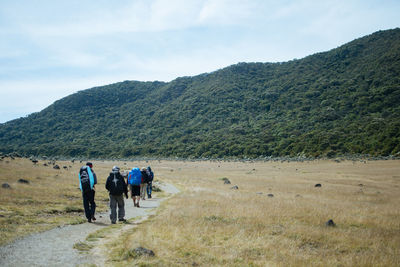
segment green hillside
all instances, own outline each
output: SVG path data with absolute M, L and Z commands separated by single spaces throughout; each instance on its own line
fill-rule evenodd
M 127 81 L 81 91 L 59 100 L 40 112 L 0 125 L 0 151 L 4 153 L 15 152 L 25 155 L 35 155 L 83 157 L 120 158 L 145 156 L 154 157 L 198 157 L 219 158 L 234 157 L 297 156 L 302 155 L 315 157 L 353 154 L 386 155 L 400 154 L 400 28 L 374 33 L 327 52 L 315 54 L 302 59 L 281 63 L 240 63 L 214 72 L 191 77 L 182 77 L 168 83 Z

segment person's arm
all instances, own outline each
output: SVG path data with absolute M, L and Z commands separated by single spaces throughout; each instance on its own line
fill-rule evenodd
M 126 185 L 125 180 L 123 176 L 121 176 L 122 180 L 124 193 L 126 197 L 127 200 L 128 198 L 128 194 L 127 183 Z
M 125 182 L 125 178 L 123 176 L 122 178 L 122 183 L 124 187 L 124 189 L 125 197 L 128 198 L 128 187 Z
M 110 179 L 110 176 L 109 176 L 106 181 L 105 188 L 109 191 L 110 186 L 109 188 Z

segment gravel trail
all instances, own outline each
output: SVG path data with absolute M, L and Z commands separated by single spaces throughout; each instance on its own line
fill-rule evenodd
M 51 230 L 36 234 L 31 235 L 13 242 L 4 246 L 0 247 L 0 266 L 4 267 L 9 266 L 61 266 L 65 267 L 88 263 L 93 263 L 93 257 L 89 254 L 81 254 L 72 246 L 76 243 L 85 241 L 86 237 L 90 234 L 102 228 L 110 225 L 109 213 L 96 214 L 97 221 L 94 223 L 87 223 L 76 225 L 71 225 L 55 228 Z M 129 219 L 148 215 L 150 210 L 157 208 L 164 199 L 160 198 L 154 198 L 140 202 L 141 208 L 137 208 L 133 207 L 133 202 L 130 198 L 125 200 L 125 218 Z M 180 191 L 171 184 L 158 184 L 165 192 L 174 194 Z

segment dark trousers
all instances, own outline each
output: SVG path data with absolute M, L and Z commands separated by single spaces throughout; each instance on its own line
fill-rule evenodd
M 84 209 L 85 211 L 85 215 L 88 220 L 93 218 L 95 213 L 96 205 L 94 199 L 95 195 L 95 191 L 93 190 L 91 190 L 85 193 L 82 193 Z
M 111 222 L 115 223 L 117 218 L 117 216 L 119 220 L 124 219 L 125 213 L 124 204 L 124 200 L 123 195 L 109 195 L 110 199 L 110 209 L 111 213 L 110 214 L 110 218 Z M 117 214 L 117 206 L 118 208 L 118 217 Z
M 150 181 L 149 183 L 148 181 L 147 189 L 147 193 L 148 197 L 150 197 L 152 193 L 152 181 Z

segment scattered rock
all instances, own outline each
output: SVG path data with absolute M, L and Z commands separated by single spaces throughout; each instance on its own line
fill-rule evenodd
M 330 220 L 328 220 L 325 224 L 326 226 L 331 227 L 335 227 L 336 225 L 331 218 Z
M 230 180 L 228 178 L 224 177 L 222 179 L 224 182 L 224 184 L 231 184 Z
M 262 192 L 257 192 L 256 194 L 260 195 L 264 194 Z
M 322 187 L 322 185 L 320 184 L 315 184 L 315 187 Z
M 270 197 L 274 197 L 274 195 L 273 194 L 269 194 L 266 196 Z
M 31 182 L 27 181 L 29 180 L 23 179 L 22 178 L 17 181 L 20 183 L 28 184 Z
M 134 249 L 135 254 L 138 256 L 151 256 L 151 257 L 155 256 L 154 252 L 151 250 L 141 247 L 138 247 Z
M 361 187 L 365 186 L 363 184 L 359 184 L 360 188 Z
M 38 160 L 34 159 L 32 160 L 31 161 L 35 164 L 39 163 L 38 162 Z
M 303 197 L 299 194 L 297 194 L 296 197 Z
M 240 188 L 236 185 L 230 188 L 236 190 Z
M 2 188 L 9 189 L 11 189 L 11 186 L 7 183 L 3 183 L 2 186 Z
M 46 163 L 44 163 L 43 166 L 48 166 L 48 164 Z
M 63 166 L 64 169 L 68 169 L 68 167 L 67 166 Z
M 54 164 L 53 169 L 59 169 L 61 168 L 57 165 L 55 165 Z

